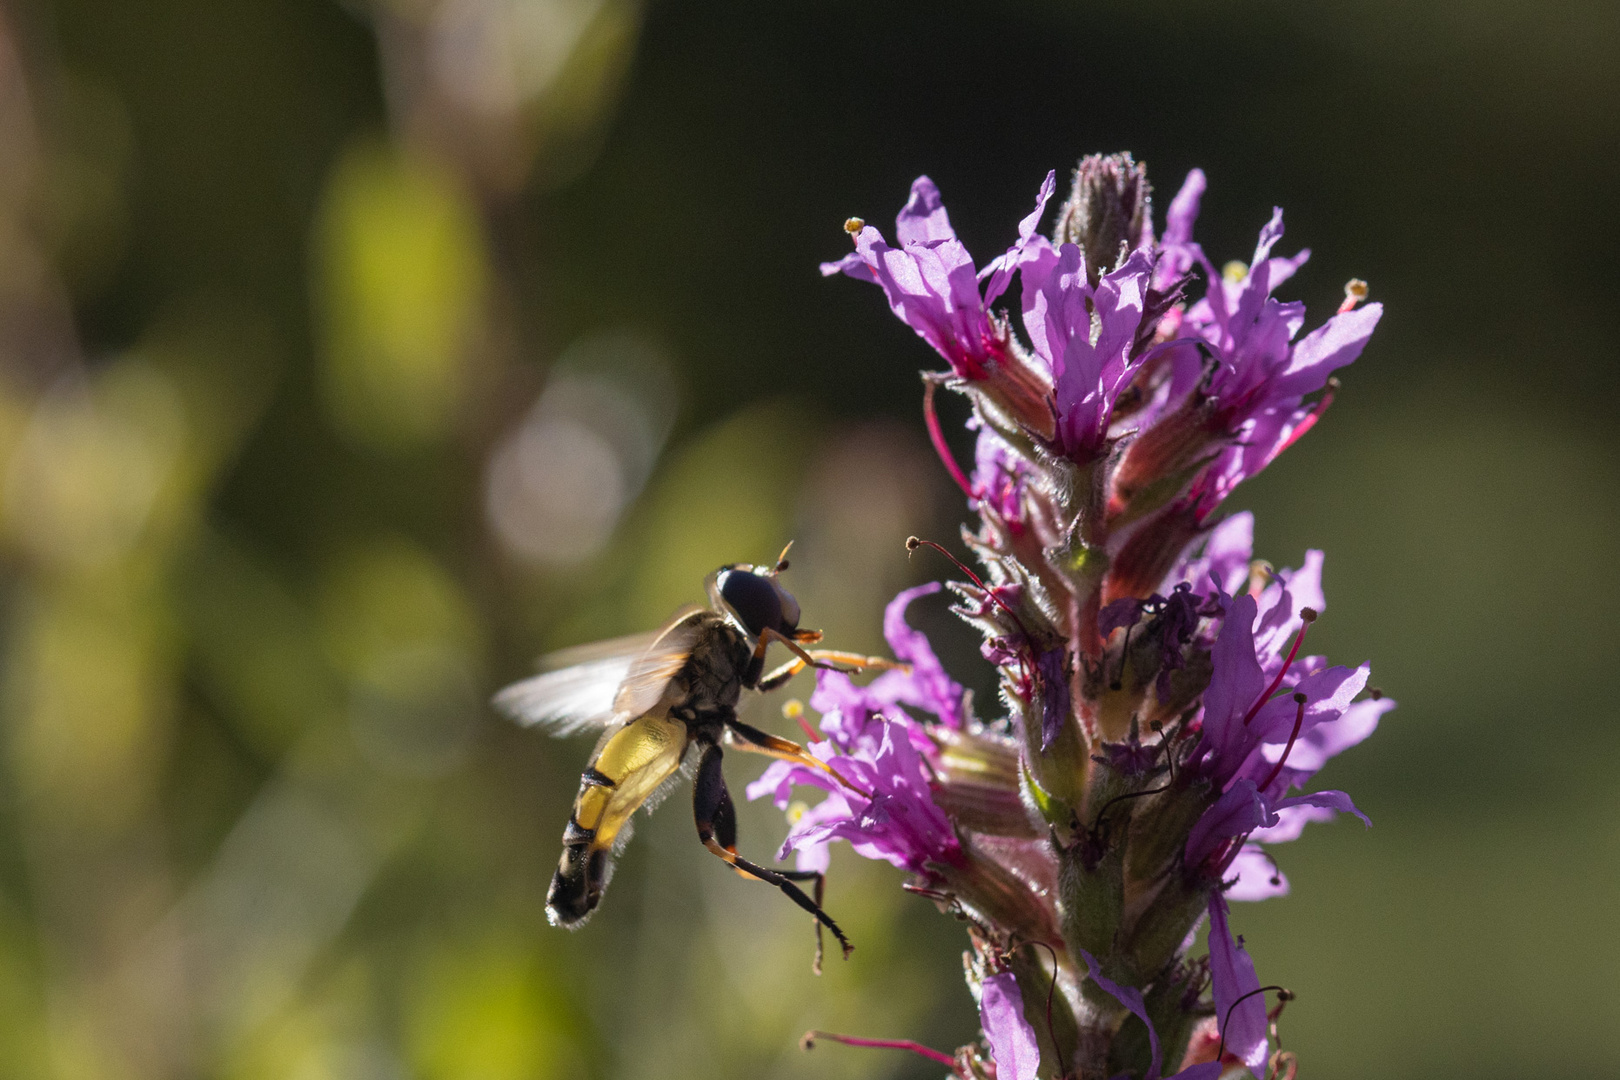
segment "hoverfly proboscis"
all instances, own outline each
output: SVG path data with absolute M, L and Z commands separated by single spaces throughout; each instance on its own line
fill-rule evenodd
M 543 673 L 505 688 L 494 699 L 497 707 L 523 725 L 540 727 L 557 736 L 601 730 L 563 835 L 563 853 L 547 895 L 547 916 L 552 924 L 572 928 L 584 923 L 601 901 L 616 855 L 629 837 L 631 815 L 673 783 L 687 757 L 695 755 L 694 811 L 699 839 L 707 849 L 743 875 L 775 886 L 817 919 L 816 971 L 820 971 L 820 927 L 830 930 L 848 956 L 853 946 L 821 905 L 824 877 L 819 871 L 767 869 L 740 856 L 736 848 L 736 812 L 722 772 L 722 745 L 797 762 L 842 777 L 799 745 L 742 722 L 735 711 L 742 689 L 772 691 L 807 667 L 853 670 L 905 667 L 897 661 L 805 647 L 821 641 L 820 631 L 799 629 L 800 607 L 778 580 L 788 566 L 785 550 L 770 566 L 733 564 L 722 567 L 705 580 L 710 607 L 685 607 L 658 631 L 565 650 L 542 659 Z M 768 674 L 763 666 L 771 643 L 783 644 L 794 657 Z M 814 899 L 797 886 L 798 881 L 814 882 Z

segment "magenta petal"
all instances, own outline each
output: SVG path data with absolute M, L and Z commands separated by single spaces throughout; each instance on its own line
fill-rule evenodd
M 876 283 L 877 279 L 871 267 L 859 252 L 853 252 L 839 260 L 821 263 L 819 267 L 821 274 L 825 277 L 843 273 L 855 279 Z
M 1194 168 L 1188 174 L 1181 188 L 1171 202 L 1167 213 L 1166 224 L 1162 240 L 1163 246 L 1184 244 L 1191 240 L 1193 227 L 1199 213 L 1201 198 L 1207 187 L 1206 177 L 1202 169 Z
M 1019 268 L 1026 250 L 1033 246 L 1044 246 L 1045 239 L 1036 235 L 1040 220 L 1055 189 L 1055 171 L 1049 171 L 1040 188 L 1033 211 L 1019 222 L 1018 241 L 1002 255 L 991 261 L 980 273 L 980 277 L 989 277 L 984 293 L 984 305 L 989 306 L 1004 293 L 1013 275 Z
M 1167 593 L 1176 585 L 1186 581 L 1198 595 L 1209 595 L 1212 581 L 1216 591 L 1234 595 L 1246 590 L 1253 553 L 1254 518 L 1251 512 L 1245 511 L 1230 516 L 1214 527 L 1203 544 L 1194 546 L 1197 553 L 1185 556 L 1168 575 L 1162 592 Z
M 1197 868 L 1229 838 L 1246 834 L 1258 827 L 1274 824 L 1275 820 L 1252 780 L 1240 779 L 1201 815 L 1188 834 L 1185 851 L 1186 864 L 1191 868 Z
M 1325 610 L 1325 595 L 1321 583 L 1321 579 L 1325 556 L 1320 549 L 1308 549 L 1302 566 L 1298 570 L 1279 571 L 1278 576 L 1285 583 L 1293 601 L 1292 615 L 1296 617 L 1300 608 L 1309 607 L 1319 615 Z
M 1366 827 L 1371 827 L 1370 819 L 1356 807 L 1348 794 L 1337 790 L 1330 790 L 1278 800 L 1272 804 L 1273 809 L 1278 811 L 1297 806 L 1308 806 L 1350 813 L 1360 819 Z
M 1042 702 L 1042 727 L 1041 750 L 1046 751 L 1059 735 L 1071 709 L 1071 694 L 1065 648 L 1061 645 L 1038 654 L 1036 665 Z
M 1252 743 L 1243 721 L 1248 710 L 1266 688 L 1266 681 L 1255 653 L 1254 627 L 1257 605 L 1253 597 L 1243 594 L 1229 604 L 1212 653 L 1213 672 L 1204 697 L 1203 732 L 1217 782 L 1224 783 L 1233 775 L 1248 755 Z
M 905 617 L 909 604 L 918 598 L 940 592 L 943 587 L 938 581 L 901 591 L 886 607 L 883 622 L 884 635 L 895 656 L 911 665 L 911 671 L 888 671 L 875 680 L 867 690 L 873 699 L 881 705 L 896 703 L 914 706 L 934 714 L 951 727 L 962 727 L 961 703 L 964 692 L 962 686 L 950 677 L 939 660 L 925 634 L 911 627 Z
M 1338 719 L 1321 723 L 1304 734 L 1289 756 L 1287 768 L 1310 776 L 1322 768 L 1332 757 L 1366 739 L 1376 728 L 1382 715 L 1396 705 L 1391 698 L 1365 700 L 1350 705 Z M 1282 747 L 1267 749 L 1268 757 L 1273 751 L 1280 757 Z
M 1258 1076 L 1263 1076 L 1268 1057 L 1267 1020 L 1265 1003 L 1252 961 L 1242 944 L 1234 939 L 1229 928 L 1227 903 L 1217 891 L 1210 898 L 1209 962 L 1217 1018 L 1227 1051 L 1238 1057 Z
M 1025 1018 L 1021 993 L 1014 975 L 1010 971 L 987 977 L 982 984 L 980 1002 L 981 1026 L 990 1045 L 998 1080 L 1035 1080 L 1039 1064 L 1039 1050 L 1034 1030 Z
M 1381 317 L 1382 305 L 1372 302 L 1353 311 L 1335 315 L 1323 325 L 1309 334 L 1296 345 L 1285 372 L 1280 373 L 1275 390 L 1277 394 L 1307 394 L 1321 388 L 1333 371 L 1348 365 L 1359 357 Z
M 1144 1080 L 1158 1080 L 1162 1062 L 1161 1048 L 1156 1030 L 1147 1012 L 1141 992 L 1134 988 L 1121 986 L 1102 976 L 1098 962 L 1090 953 L 1082 949 L 1081 955 L 1087 965 L 1089 977 L 1141 1020 L 1146 1027 L 1149 1035 L 1151 1051 L 1151 1061 L 1149 1070 Z
M 903 245 L 942 240 L 954 240 L 956 237 L 937 187 L 930 178 L 925 175 L 917 178 L 913 183 L 908 201 L 897 216 L 896 233 L 898 241 Z
M 1230 901 L 1254 902 L 1287 895 L 1289 891 L 1289 882 L 1272 860 L 1257 843 L 1245 843 L 1225 872 L 1225 880 L 1232 883 L 1225 888 L 1226 898 Z
M 1307 824 L 1331 821 L 1336 817 L 1336 811 L 1330 808 L 1307 806 L 1288 806 L 1277 811 L 1277 824 L 1257 829 L 1249 835 L 1251 843 L 1272 844 L 1291 842 L 1299 837 Z

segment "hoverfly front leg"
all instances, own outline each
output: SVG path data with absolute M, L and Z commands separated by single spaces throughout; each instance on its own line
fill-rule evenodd
M 759 866 L 736 853 L 736 814 L 722 771 L 723 753 L 718 745 L 709 741 L 704 747 L 694 786 L 694 815 L 700 840 L 708 850 L 744 875 L 754 877 L 774 885 L 802 908 L 815 916 L 818 926 L 825 926 L 838 939 L 847 960 L 853 948 L 841 929 L 821 907 L 819 901 L 821 889 L 818 883 L 816 900 L 805 894 L 793 881 L 821 879 L 821 874 L 811 871 L 778 871 Z M 816 968 L 819 970 L 819 946 Z
M 909 665 L 888 659 L 832 650 L 805 650 L 792 641 L 778 635 L 768 640 L 780 640 L 795 653 L 795 658 L 761 678 L 757 684 L 759 691 L 768 692 L 778 688 L 807 667 L 850 672 L 872 669 L 894 669 L 909 670 Z M 762 667 L 764 647 L 768 639 L 762 634 L 758 655 Z

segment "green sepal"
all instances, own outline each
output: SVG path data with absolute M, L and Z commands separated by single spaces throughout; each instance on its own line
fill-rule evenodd
M 1082 949 L 1100 958 L 1110 958 L 1114 953 L 1124 911 L 1124 844 L 1111 844 L 1099 853 L 1085 851 L 1092 843 L 1091 836 L 1083 836 L 1075 846 L 1061 851 L 1059 871 L 1059 908 L 1063 934 L 1072 955 L 1078 955 Z

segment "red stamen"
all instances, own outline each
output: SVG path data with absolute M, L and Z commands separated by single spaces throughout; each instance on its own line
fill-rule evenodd
M 1340 314 L 1352 311 L 1362 302 L 1366 300 L 1369 290 L 1367 283 L 1359 279 L 1351 279 L 1345 286 L 1345 297 L 1338 310 Z
M 860 1038 L 815 1030 L 806 1033 L 800 1040 L 801 1049 L 810 1050 L 818 1038 L 858 1047 L 898 1049 L 911 1051 L 948 1067 L 955 1067 L 954 1057 L 911 1040 L 892 1040 Z
M 1312 608 L 1302 608 L 1301 613 L 1302 625 L 1282 668 L 1272 682 L 1254 703 L 1245 716 L 1243 722 L 1245 726 L 1249 724 L 1261 708 L 1278 689 L 1297 656 L 1307 630 L 1318 616 Z
M 906 546 L 909 551 L 915 551 L 917 547 L 926 546 L 933 548 L 947 558 L 999 607 L 1011 618 L 1024 635 L 1026 642 L 1031 640 L 1030 634 L 1017 614 L 989 587 L 984 583 L 980 577 L 962 563 L 951 553 L 938 543 L 913 536 L 907 539 Z
M 957 463 L 946 442 L 934 405 L 935 381 L 925 380 L 924 406 L 925 422 L 933 447 L 949 473 L 970 501 L 976 499 L 975 493 L 968 479 Z
M 1289 436 L 1279 449 L 1272 456 L 1273 460 L 1315 426 L 1332 402 L 1336 391 L 1340 384 L 1336 378 L 1330 378 L 1323 396 L 1312 411 Z
M 1259 787 L 1259 791 L 1264 792 L 1277 779 L 1294 747 L 1301 730 L 1307 700 L 1304 694 L 1297 692 L 1294 698 L 1297 705 L 1296 718 L 1290 735 L 1282 755 L 1267 778 Z

